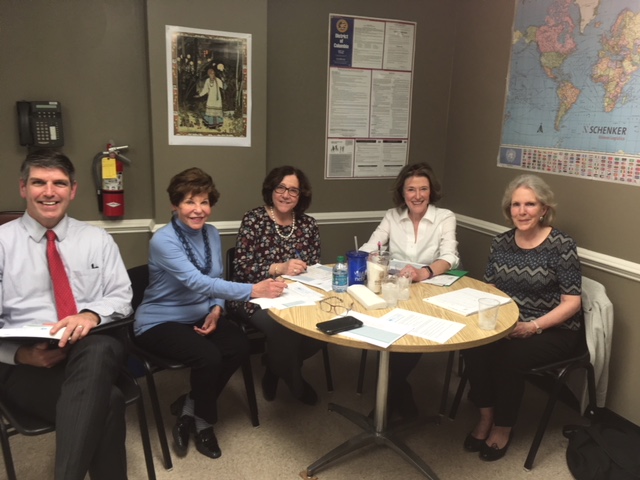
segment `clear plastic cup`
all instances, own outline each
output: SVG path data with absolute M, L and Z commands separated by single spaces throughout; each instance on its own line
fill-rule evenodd
M 410 288 L 412 283 L 411 278 L 407 275 L 397 275 L 398 295 L 398 300 L 402 300 L 402 301 L 410 299 Z
M 498 312 L 500 303 L 498 300 L 491 298 L 478 298 L 478 304 L 479 308 L 478 315 L 478 325 L 481 330 L 495 330 L 497 322 Z
M 390 308 L 396 307 L 398 300 L 399 291 L 397 281 L 397 277 L 393 275 L 390 275 L 385 277 L 382 281 L 381 285 L 382 297 Z

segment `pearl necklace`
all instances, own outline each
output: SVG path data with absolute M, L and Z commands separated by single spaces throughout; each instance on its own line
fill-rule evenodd
M 287 235 L 283 235 L 280 230 L 278 222 L 276 220 L 273 207 L 270 207 L 269 210 L 270 215 L 274 223 L 276 232 L 279 237 L 285 240 L 288 240 L 292 235 L 295 229 L 296 223 L 295 216 L 295 212 L 292 211 L 292 221 L 291 230 L 289 234 Z

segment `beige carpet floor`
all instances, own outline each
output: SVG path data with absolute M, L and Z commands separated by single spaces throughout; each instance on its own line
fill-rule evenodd
M 299 480 L 306 467 L 328 451 L 361 431 L 339 414 L 327 411 L 327 402 L 334 402 L 365 413 L 373 407 L 376 355 L 369 355 L 364 392 L 360 396 L 355 393 L 360 351 L 330 345 L 330 351 L 335 390 L 327 393 L 321 354 L 305 362 L 304 373 L 320 395 L 320 402 L 312 408 L 292 399 L 285 385 L 280 384 L 276 401 L 265 402 L 259 388 L 262 371 L 258 356 L 252 357 L 261 423 L 257 428 L 251 427 L 241 372 L 235 375 L 221 397 L 219 407 L 221 419 L 215 429 L 223 452 L 222 458 L 214 460 L 205 457 L 192 448 L 184 459 L 173 456 L 174 466 L 172 472 L 163 469 L 156 429 L 152 418 L 144 379 L 140 382 L 144 390 L 156 471 L 158 480 L 206 479 L 227 480 Z M 498 462 L 483 463 L 476 454 L 466 453 L 462 448 L 463 439 L 475 422 L 476 413 L 467 400 L 463 400 L 455 422 L 444 418 L 440 424 L 430 423 L 402 434 L 401 438 L 433 469 L 440 479 L 539 479 L 572 480 L 564 459 L 567 442 L 560 432 L 565 423 L 587 423 L 577 413 L 561 402 L 557 406 L 531 472 L 524 472 L 523 465 L 547 396 L 535 386 L 527 384 L 527 389 L 512 443 L 506 456 Z M 368 480 L 419 479 L 426 478 L 391 450 L 380 446 L 372 446 L 359 451 L 316 473 L 317 480 L 364 479 Z M 52 477 L 53 433 L 37 437 L 14 436 L 11 440 L 14 459 L 19 480 L 40 480 Z M 425 354 L 410 378 L 423 415 L 434 415 L 438 410 L 447 354 Z M 187 370 L 162 372 L 156 375 L 169 440 L 173 418 L 168 411 L 169 404 L 189 387 Z M 127 440 L 129 479 L 147 479 L 135 409 L 127 410 L 128 434 Z M 450 402 L 457 386 L 458 378 L 454 375 L 451 387 Z M 1 465 L 0 480 L 7 477 Z

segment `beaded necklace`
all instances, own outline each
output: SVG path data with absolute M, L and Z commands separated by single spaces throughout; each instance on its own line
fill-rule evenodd
M 202 233 L 205 249 L 205 260 L 206 262 L 204 267 L 201 266 L 195 257 L 194 253 L 182 230 L 177 224 L 175 216 L 173 216 L 171 220 L 173 228 L 181 242 L 191 263 L 204 275 L 208 275 L 212 268 L 212 254 L 207 232 L 206 229 L 206 225 L 203 226 Z
M 295 212 L 292 211 L 292 221 L 291 230 L 289 234 L 287 235 L 283 235 L 280 230 L 279 225 L 275 218 L 273 207 L 270 207 L 269 210 L 270 215 L 275 225 L 275 229 L 278 236 L 284 240 L 288 240 L 292 235 L 295 229 L 296 223 L 295 216 Z

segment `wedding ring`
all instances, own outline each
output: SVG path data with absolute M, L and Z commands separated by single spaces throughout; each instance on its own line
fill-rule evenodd
M 75 329 L 83 329 L 83 325 L 77 325 Z

